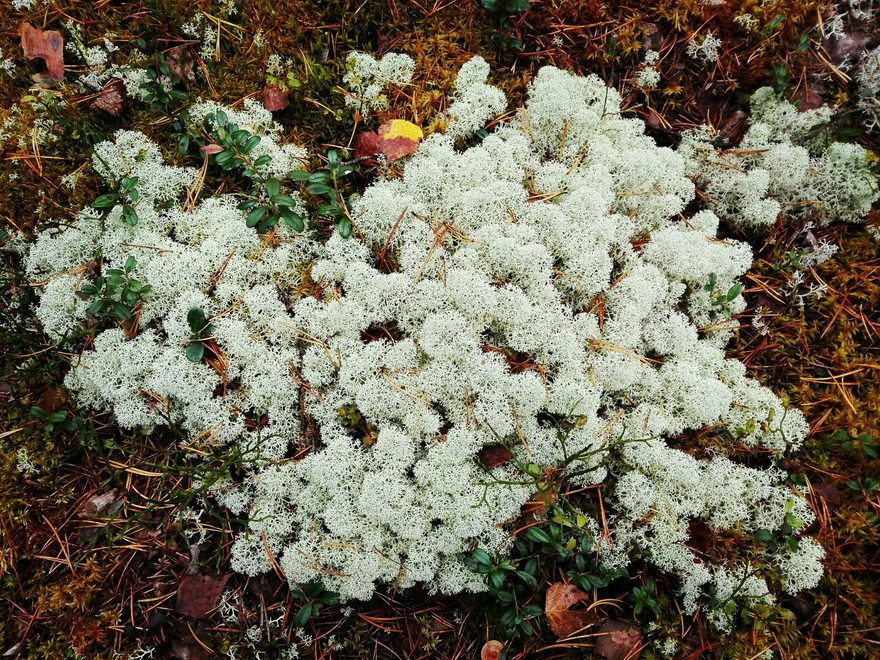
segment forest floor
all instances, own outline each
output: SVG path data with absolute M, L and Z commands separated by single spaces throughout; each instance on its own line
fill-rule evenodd
M 11 63 L 0 75 L 0 240 L 67 220 L 96 197 L 99 183 L 88 167 L 92 146 L 123 126 L 159 136 L 167 129 L 164 110 L 128 100 L 117 117 L 91 104 L 97 99 L 74 81 L 88 69 L 76 52 L 64 52 L 64 80 L 36 90 L 32 78 L 43 62 L 24 60 L 19 34 L 23 21 L 89 47 L 112 41 L 122 62 L 138 48 L 148 69 L 173 53 L 185 53 L 196 74 L 185 91 L 232 105 L 263 94 L 270 54 L 289 58 L 290 106 L 276 113 L 291 140 L 318 154 L 349 144 L 356 127 L 339 88 L 348 52 L 407 52 L 417 63 L 415 83 L 380 116 L 361 119 L 366 124 L 405 118 L 431 131 L 460 65 L 475 53 L 488 59 L 496 82 L 516 105 L 537 68 L 547 64 L 598 75 L 621 91 L 629 114 L 643 118 L 658 143 L 674 145 L 680 132 L 707 122 L 734 143 L 746 124 L 749 93 L 770 84 L 807 107 L 823 102 L 836 104 L 834 131 L 880 154 L 878 135 L 866 132 L 845 62 L 878 43 L 877 23 L 844 16 L 842 37 L 829 37 L 835 5 L 797 0 L 702 2 L 698 0 L 634 0 L 624 3 L 583 0 L 537 0 L 524 12 L 515 1 L 439 0 L 248 0 L 236 9 L 230 0 L 52 1 L 17 10 L 6 0 L 0 11 L 0 59 Z M 500 637 L 497 606 L 478 596 L 436 597 L 421 593 L 393 593 L 353 608 L 333 604 L 323 593 L 292 593 L 279 575 L 229 576 L 228 558 L 235 525 L 220 509 L 194 526 L 182 513 L 198 494 L 193 483 L 194 464 L 171 432 L 143 436 L 119 431 L 108 417 L 76 408 L 61 384 L 70 357 L 55 350 L 32 317 L 34 293 L 13 250 L 0 247 L 4 272 L 0 287 L 0 648 L 5 657 L 48 658 L 174 657 L 188 660 L 229 655 L 272 658 L 295 646 L 302 658 L 476 658 L 487 640 Z M 758 658 L 769 649 L 781 658 L 864 658 L 880 656 L 880 459 L 880 253 L 868 227 L 880 227 L 876 209 L 865 225 L 836 225 L 812 231 L 785 221 L 764 235 L 729 234 L 752 244 L 756 260 L 743 291 L 749 304 L 729 353 L 745 362 L 751 374 L 804 412 L 812 429 L 803 451 L 782 464 L 797 485 L 812 484 L 818 521 L 813 531 L 826 549 L 825 575 L 819 587 L 766 612 L 753 612 L 730 638 L 720 638 L 699 616 L 683 616 L 661 575 L 653 625 L 680 637 L 679 657 Z M 561 642 L 539 619 L 534 635 L 505 644 L 508 657 L 583 657 L 597 642 L 596 629 Z M 813 240 L 825 239 L 840 249 L 793 287 L 792 274 L 799 252 Z M 640 90 L 632 82 L 647 48 L 659 51 L 662 80 L 656 90 Z M 688 56 L 689 42 L 710 32 L 722 40 L 715 62 Z M 648 629 L 626 593 L 611 596 L 615 618 Z M 302 626 L 293 625 L 304 604 L 325 605 Z M 191 615 L 209 602 L 225 588 L 222 607 Z M 658 657 L 648 635 L 637 649 L 645 658 Z M 194 590 L 190 567 L 196 564 L 207 577 Z M 535 591 L 540 605 L 552 574 Z M 62 184 L 62 176 L 80 174 L 72 188 Z M 182 158 L 172 147 L 164 156 L 172 163 Z M 819 284 L 825 294 L 799 297 Z M 187 34 L 185 24 L 194 22 L 200 37 Z M 734 18 L 751 15 L 748 29 Z M 205 26 L 215 35 L 204 44 Z

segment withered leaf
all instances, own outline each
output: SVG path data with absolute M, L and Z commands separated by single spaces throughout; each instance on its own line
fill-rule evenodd
M 65 391 L 59 387 L 50 387 L 43 392 L 36 404 L 46 412 L 50 414 L 57 411 L 63 406 L 66 396 Z
M 268 84 L 263 88 L 262 99 L 264 108 L 272 112 L 283 110 L 289 106 L 289 96 L 287 91 L 275 84 Z
M 386 156 L 387 162 L 392 162 L 413 153 L 418 146 L 424 135 L 420 127 L 405 120 L 396 119 L 383 123 L 378 130 L 378 145 L 380 152 Z
M 182 45 L 169 49 L 165 54 L 165 61 L 169 68 L 172 76 L 177 77 L 186 86 L 196 83 L 196 78 L 194 69 L 195 63 L 195 59 L 187 46 Z
M 355 157 L 359 159 L 369 159 L 373 158 L 380 153 L 379 142 L 379 137 L 377 133 L 372 131 L 366 131 L 359 133 L 355 141 Z
M 693 518 L 689 520 L 688 527 L 689 538 L 686 545 L 693 550 L 702 554 L 707 554 L 714 548 L 716 541 L 716 535 L 712 528 L 699 518 Z
M 841 497 L 839 492 L 836 487 L 831 483 L 812 484 L 811 487 L 809 497 L 817 507 L 822 502 L 831 510 L 835 509 L 841 502 Z
M 126 90 L 122 78 L 114 77 L 108 80 L 103 87 L 98 96 L 91 104 L 91 108 L 102 110 L 115 117 L 120 116 L 124 109 L 127 98 Z
M 43 59 L 47 66 L 47 70 L 33 77 L 38 81 L 47 80 L 60 80 L 64 77 L 63 46 L 63 37 L 58 31 L 43 31 L 35 28 L 25 21 L 20 27 L 21 43 L 25 58 L 29 60 L 36 59 Z
M 489 469 L 493 469 L 507 463 L 512 457 L 511 452 L 505 447 L 501 445 L 491 445 L 482 448 L 479 453 L 479 458 L 482 464 Z
M 231 574 L 220 576 L 212 576 L 195 573 L 184 576 L 178 586 L 175 608 L 178 613 L 197 619 L 206 619 L 217 606 L 224 587 Z
M 569 636 L 589 625 L 596 622 L 596 616 L 592 611 L 571 609 L 588 598 L 587 594 L 570 583 L 557 582 L 550 585 L 547 591 L 545 606 L 545 614 L 551 630 L 561 639 Z
M 124 497 L 120 497 L 118 489 L 114 488 L 101 494 L 97 494 L 90 497 L 83 505 L 78 512 L 79 517 L 90 516 L 95 516 L 116 513 L 124 502 Z
M 607 620 L 600 629 L 594 652 L 606 660 L 633 660 L 639 656 L 643 638 L 641 633 L 625 622 L 613 620 Z

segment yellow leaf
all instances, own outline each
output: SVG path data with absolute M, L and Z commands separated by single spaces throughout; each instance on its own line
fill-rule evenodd
M 387 131 L 383 136 L 387 139 L 404 138 L 417 142 L 421 141 L 424 136 L 422 129 L 411 122 L 405 120 L 395 119 L 386 123 Z

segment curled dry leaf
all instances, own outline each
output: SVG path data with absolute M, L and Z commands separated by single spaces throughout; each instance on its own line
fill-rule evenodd
M 633 660 L 639 656 L 643 640 L 642 634 L 625 622 L 613 620 L 608 620 L 601 626 L 595 649 L 596 654 L 607 660 Z
M 511 452 L 505 447 L 501 445 L 491 445 L 482 448 L 479 453 L 479 459 L 484 466 L 489 469 L 493 469 L 507 463 L 512 457 Z
M 83 505 L 78 512 L 79 517 L 103 515 L 107 514 L 111 515 L 119 510 L 124 502 L 124 497 L 120 497 L 118 489 L 114 488 L 101 494 L 91 496 Z
M 809 497 L 816 506 L 823 504 L 831 511 L 841 504 L 841 496 L 835 485 L 829 482 L 812 485 L 809 492 Z
M 498 660 L 499 657 L 504 647 L 502 643 L 496 640 L 489 640 L 483 645 L 481 652 L 480 660 Z
M 178 587 L 175 608 L 178 613 L 197 619 L 207 618 L 212 611 L 216 608 L 225 585 L 232 574 L 220 576 L 210 576 L 197 573 L 184 576 Z
M 272 112 L 283 110 L 289 106 L 289 99 L 288 92 L 275 84 L 268 84 L 263 88 L 262 99 L 264 108 Z
M 748 115 L 741 110 L 737 110 L 724 120 L 719 130 L 719 137 L 723 139 L 725 145 L 738 145 L 748 125 Z
M 37 405 L 49 414 L 53 413 L 61 409 L 65 401 L 66 395 L 64 390 L 58 387 L 50 387 L 43 392 L 38 401 Z
M 372 159 L 380 153 L 379 142 L 379 138 L 377 133 L 373 131 L 367 131 L 359 133 L 355 141 L 355 157 L 359 159 Z
M 98 96 L 91 104 L 91 108 L 102 110 L 115 117 L 120 116 L 124 109 L 127 97 L 125 87 L 121 78 L 113 77 L 104 85 Z
M 29 60 L 36 59 L 43 59 L 47 66 L 47 70 L 34 76 L 36 81 L 55 80 L 60 80 L 64 77 L 63 46 L 63 37 L 58 31 L 46 31 L 38 30 L 25 21 L 20 27 L 21 43 L 25 58 Z
M 685 545 L 700 554 L 708 554 L 713 550 L 716 544 L 716 534 L 708 524 L 697 518 L 689 519 L 688 530 L 689 538 Z
M 551 630 L 561 639 L 569 636 L 589 625 L 596 622 L 596 615 L 591 610 L 574 610 L 573 607 L 587 600 L 588 595 L 572 584 L 559 582 L 551 584 L 547 592 L 545 604 L 545 614 Z
M 165 61 L 169 68 L 171 74 L 179 79 L 182 84 L 188 86 L 196 82 L 196 78 L 194 69 L 195 65 L 195 60 L 189 48 L 185 44 L 169 49 L 165 54 Z
M 413 153 L 424 136 L 420 127 L 406 120 L 395 119 L 382 124 L 378 130 L 378 146 L 381 153 L 385 155 L 389 163 Z

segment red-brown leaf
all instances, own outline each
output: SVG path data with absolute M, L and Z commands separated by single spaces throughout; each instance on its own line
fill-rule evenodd
M 97 98 L 91 104 L 91 108 L 102 110 L 115 117 L 120 116 L 124 109 L 127 97 L 126 90 L 122 79 L 117 77 L 113 77 L 104 85 Z
M 114 488 L 101 494 L 97 494 L 90 497 L 83 505 L 78 512 L 78 516 L 96 516 L 104 514 L 112 514 L 119 510 L 124 502 L 124 497 L 120 497 L 119 492 L 116 488 Z
M 177 77 L 183 85 L 190 85 L 196 82 L 196 78 L 194 70 L 195 60 L 190 50 L 187 46 L 182 45 L 170 49 L 165 54 L 165 60 L 172 75 Z
M 21 24 L 20 29 L 21 43 L 25 58 L 29 60 L 36 59 L 43 59 L 47 66 L 47 70 L 35 76 L 36 80 L 60 80 L 64 77 L 63 46 L 63 37 L 58 31 L 40 31 L 26 22 Z
M 512 457 L 511 452 L 505 447 L 501 445 L 484 446 L 479 453 L 479 458 L 482 464 L 489 469 L 493 469 L 507 463 Z
M 423 136 L 421 129 L 410 122 L 398 119 L 386 122 L 378 128 L 378 143 L 379 149 L 386 157 L 389 163 L 409 155 L 415 151 Z
M 705 522 L 698 518 L 694 518 L 689 521 L 688 528 L 689 538 L 686 544 L 688 547 L 702 554 L 707 554 L 715 547 L 716 539 L 716 534 Z
M 569 636 L 596 621 L 596 615 L 590 610 L 572 610 L 574 606 L 588 599 L 588 595 L 572 584 L 558 582 L 551 585 L 548 589 L 545 604 L 545 614 L 551 630 L 561 639 Z
M 289 96 L 287 91 L 275 84 L 268 84 L 263 88 L 262 100 L 264 108 L 272 112 L 283 110 L 289 106 Z
M 355 157 L 359 159 L 370 159 L 381 153 L 379 146 L 379 138 L 378 134 L 372 131 L 367 131 L 359 133 L 355 141 Z
M 179 613 L 197 619 L 207 618 L 212 611 L 216 608 L 225 585 L 231 574 L 220 576 L 211 576 L 195 573 L 185 576 L 178 585 L 175 609 Z
M 639 656 L 643 638 L 640 632 L 624 622 L 612 620 L 607 620 L 600 629 L 594 652 L 606 660 L 633 660 Z

